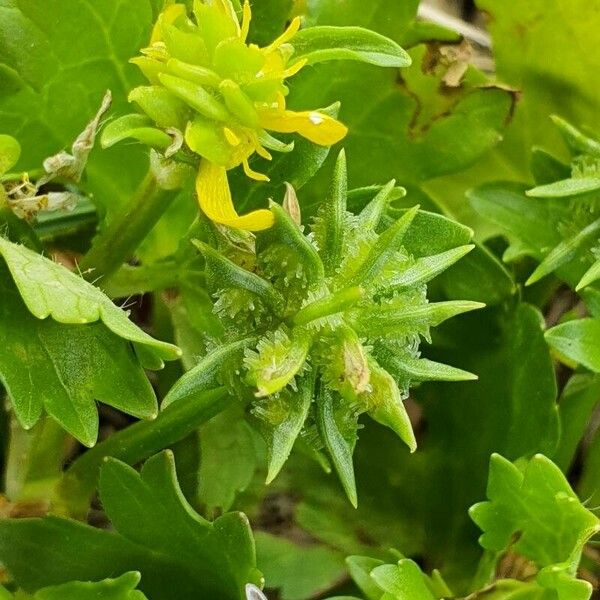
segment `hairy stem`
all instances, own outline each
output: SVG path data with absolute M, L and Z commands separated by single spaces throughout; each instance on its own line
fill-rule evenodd
M 167 209 L 174 197 L 174 193 L 165 191 L 160 188 L 154 175 L 149 171 L 126 207 L 95 239 L 89 251 L 83 258 L 79 266 L 84 277 L 89 280 L 106 279 L 113 273 L 129 258 Z

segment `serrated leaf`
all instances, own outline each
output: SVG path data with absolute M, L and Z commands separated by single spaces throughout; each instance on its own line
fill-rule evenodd
M 154 339 L 129 320 L 127 313 L 113 304 L 111 300 L 98 289 L 64 267 L 36 253 L 21 245 L 14 244 L 0 236 L 0 253 L 3 257 L 25 304 L 32 314 L 39 319 L 51 317 L 57 322 L 67 324 L 89 324 L 101 320 L 105 326 L 118 336 L 138 346 L 142 346 L 159 360 L 176 360 L 181 354 L 176 346 Z
M 484 548 L 497 553 L 512 547 L 514 551 L 534 561 L 540 568 L 564 562 L 576 567 L 583 546 L 590 537 L 600 530 L 600 522 L 597 517 L 582 505 L 558 467 L 541 454 L 535 455 L 522 471 L 501 456 L 494 454 L 491 459 L 487 493 L 489 501 L 476 504 L 470 510 L 471 517 L 483 531 L 479 542 Z M 513 539 L 518 533 L 518 540 Z M 555 526 L 548 527 L 549 522 Z
M 2 266 L 0 270 L 0 287 L 4 301 L 0 305 L 0 318 L 4 347 L 0 355 L 0 375 L 12 401 L 16 415 L 23 426 L 28 429 L 36 423 L 44 410 L 85 445 L 92 446 L 96 441 L 98 430 L 98 415 L 94 400 L 99 400 L 132 415 L 142 418 L 154 418 L 157 413 L 156 397 L 128 341 L 119 337 L 100 322 L 79 325 L 61 324 L 52 319 L 39 319 L 30 313 L 20 296 L 6 268 Z M 39 273 L 43 277 L 46 271 Z
M 545 337 L 548 344 L 569 359 L 581 364 L 595 372 L 600 372 L 600 320 L 593 318 L 584 318 L 565 322 L 550 329 L 546 332 Z
M 296 34 L 291 42 L 294 49 L 293 61 L 306 60 L 310 64 L 332 60 L 354 60 L 384 67 L 408 67 L 411 63 L 410 56 L 397 44 L 389 38 L 370 30 L 358 27 L 315 26 L 303 29 Z
M 242 600 L 246 583 L 260 584 L 260 576 L 255 566 L 254 545 L 246 517 L 240 513 L 229 513 L 210 523 L 196 513 L 183 497 L 177 482 L 172 454 L 164 452 L 147 461 L 140 473 L 113 458 L 109 459 L 101 470 L 100 494 L 103 505 L 117 532 L 98 529 L 70 520 L 51 516 L 41 519 L 0 520 L 0 558 L 19 584 L 29 591 L 78 579 L 95 580 L 110 577 L 113 573 L 134 570 L 141 572 L 140 590 L 154 600 L 172 600 L 174 594 L 181 600 L 195 600 L 199 597 Z

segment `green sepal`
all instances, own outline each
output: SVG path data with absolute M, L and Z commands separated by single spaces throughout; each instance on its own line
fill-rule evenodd
M 575 178 L 570 178 L 557 181 L 530 189 L 525 192 L 528 197 L 541 198 L 555 198 L 570 197 L 597 191 L 600 187 L 600 177 L 579 177 Z
M 568 122 L 556 115 L 552 115 L 551 118 L 553 122 L 558 128 L 568 146 L 577 154 L 589 154 L 600 159 L 600 142 L 587 136 Z
M 416 381 L 468 381 L 477 380 L 477 376 L 469 372 L 424 358 L 411 358 L 404 356 L 388 355 L 381 359 L 385 367 L 394 372 L 403 373 L 407 375 L 412 379 Z
M 376 282 L 377 278 L 385 267 L 394 257 L 401 248 L 403 238 L 419 210 L 419 206 L 415 206 L 408 211 L 391 226 L 380 235 L 361 266 L 357 269 L 355 274 L 351 280 L 351 285 L 369 286 Z
M 218 87 L 221 81 L 221 77 L 213 71 L 205 67 L 184 62 L 175 58 L 170 58 L 166 64 L 167 70 L 171 74 L 201 86 Z
M 371 391 L 367 393 L 367 402 L 370 407 L 368 411 L 371 418 L 394 431 L 408 446 L 411 453 L 416 450 L 417 444 L 411 422 L 403 402 L 400 391 L 393 377 L 378 365 L 370 363 L 370 383 Z
M 344 437 L 337 424 L 333 404 L 334 400 L 332 392 L 325 386 L 321 385 L 319 394 L 317 398 L 317 421 L 319 432 L 331 458 L 347 496 L 352 505 L 356 508 L 358 503 L 352 456 L 354 447 L 354 441 L 349 441 Z
M 277 312 L 283 301 L 281 296 L 270 283 L 253 273 L 237 265 L 203 242 L 196 240 L 191 241 L 200 250 L 205 259 L 207 274 L 212 280 L 217 288 L 227 286 L 241 288 L 253 293 L 268 306 Z
M 231 115 L 224 105 L 219 102 L 215 97 L 202 87 L 187 80 L 164 73 L 162 73 L 158 76 L 161 83 L 174 95 L 205 117 L 216 121 L 227 122 L 231 120 Z
M 383 67 L 393 67 L 398 68 L 410 66 L 412 61 L 408 53 L 392 40 L 373 31 L 359 27 L 313 26 L 299 31 L 293 38 L 291 42 L 294 48 L 293 63 L 303 59 L 309 64 L 333 60 L 350 60 L 363 62 Z
M 389 279 L 386 287 L 390 289 L 399 288 L 406 288 L 426 283 L 431 280 L 457 262 L 476 247 L 472 244 L 467 245 L 460 246 L 435 255 L 418 258 L 415 263 L 398 275 Z
M 138 86 L 129 93 L 128 101 L 136 103 L 148 117 L 160 127 L 165 128 L 172 127 L 183 131 L 189 118 L 190 110 L 186 104 L 166 89 L 159 86 Z
M 256 341 L 256 337 L 249 337 L 217 348 L 201 359 L 199 363 L 179 378 L 169 391 L 162 403 L 161 408 L 163 410 L 173 403 L 183 399 L 199 395 L 220 385 L 219 380 L 220 371 L 231 358 L 245 349 Z
M 562 242 L 552 249 L 527 280 L 525 285 L 531 285 L 576 258 L 586 245 L 594 242 L 600 229 L 600 218 L 584 228 L 571 238 Z
M 287 389 L 281 393 L 277 399 L 277 412 L 281 411 L 284 413 L 276 423 L 271 423 L 264 419 L 260 421 L 259 427 L 267 444 L 268 458 L 268 471 L 265 483 L 270 484 L 277 476 L 290 455 L 293 446 L 300 433 L 308 415 L 314 392 L 314 377 L 313 373 L 308 373 L 297 381 L 297 390 Z
M 0 177 L 10 170 L 17 162 L 20 156 L 21 150 L 20 145 L 16 139 L 9 135 L 0 134 Z
M 257 245 L 259 250 L 265 248 L 274 243 L 279 242 L 287 246 L 301 258 L 302 266 L 306 273 L 309 284 L 318 283 L 324 276 L 324 266 L 316 249 L 306 237 L 298 225 L 293 221 L 288 213 L 278 204 L 270 201 L 269 207 L 274 216 L 274 225 L 257 236 Z
M 118 118 L 108 123 L 103 129 L 100 137 L 100 141 L 102 148 L 108 148 L 125 139 L 131 138 L 137 140 L 143 144 L 150 146 L 158 150 L 164 150 L 172 144 L 172 138 L 163 131 L 152 126 L 149 118 L 143 115 L 137 114 L 130 114 Z
M 406 329 L 412 331 L 421 327 L 435 327 L 446 320 L 463 313 L 483 308 L 486 304 L 470 301 L 446 301 L 444 302 L 432 303 L 421 306 L 397 308 L 393 306 L 373 309 L 362 311 L 356 323 L 358 331 L 364 335 L 373 336 L 382 336 Z
M 232 80 L 227 79 L 222 81 L 219 86 L 219 90 L 222 95 L 227 108 L 239 121 L 242 125 L 252 128 L 257 128 L 259 125 L 259 117 L 253 103 L 244 93 L 238 84 Z
M 360 231 L 369 230 L 374 231 L 377 227 L 389 204 L 394 199 L 398 199 L 404 196 L 406 192 L 405 188 L 396 187 L 396 180 L 393 179 L 382 187 L 371 201 L 362 209 L 357 218 L 357 229 Z
M 341 262 L 344 243 L 344 228 L 346 217 L 347 169 L 345 152 L 342 148 L 337 158 L 332 180 L 324 206 L 322 216 L 324 224 L 323 238 L 318 252 L 325 267 L 325 273 L 331 275 Z

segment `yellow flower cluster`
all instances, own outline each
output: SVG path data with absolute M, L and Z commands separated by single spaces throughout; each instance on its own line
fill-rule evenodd
M 305 60 L 293 60 L 293 48 L 289 43 L 300 28 L 300 20 L 296 17 L 282 35 L 266 47 L 246 43 L 252 14 L 249 2 L 244 3 L 240 21 L 230 0 L 194 1 L 191 17 L 183 4 L 171 4 L 160 15 L 153 31 L 150 46 L 141 51 L 141 56 L 131 59 L 142 71 L 152 85 L 136 87 L 130 94 L 130 100 L 135 102 L 162 128 L 183 130 L 187 147 L 202 157 L 197 178 L 196 188 L 201 209 L 213 221 L 230 226 L 255 231 L 270 227 L 273 222 L 272 212 L 263 208 L 242 216 L 237 214 L 231 197 L 226 170 L 242 165 L 247 176 L 260 181 L 268 181 L 266 176 L 251 169 L 249 159 L 254 153 L 270 161 L 272 157 L 269 151 L 288 151 L 292 148 L 267 132 L 298 133 L 316 144 L 327 146 L 335 144 L 347 134 L 347 128 L 331 116 L 317 111 L 295 112 L 286 109 L 286 79 L 296 74 L 305 64 Z

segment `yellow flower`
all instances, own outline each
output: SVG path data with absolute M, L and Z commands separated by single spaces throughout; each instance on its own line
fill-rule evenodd
M 171 4 L 160 15 L 152 33 L 150 46 L 132 61 L 139 67 L 152 85 L 135 88 L 129 95 L 161 129 L 175 128 L 183 132 L 187 148 L 201 157 L 196 187 L 200 206 L 204 213 L 215 222 L 252 231 L 268 228 L 274 222 L 270 210 L 258 210 L 241 217 L 236 213 L 229 188 L 226 171 L 241 165 L 248 177 L 260 181 L 268 181 L 268 177 L 253 170 L 249 164 L 250 157 L 256 154 L 268 160 L 273 159 L 269 151 L 290 151 L 292 147 L 271 136 L 268 131 L 299 134 L 316 144 L 330 146 L 341 140 L 347 133 L 347 127 L 327 114 L 317 111 L 294 112 L 286 109 L 286 97 L 289 91 L 284 81 L 299 71 L 307 61 L 293 59 L 293 48 L 289 43 L 300 28 L 300 18 L 294 18 L 285 32 L 263 49 L 246 41 L 252 16 L 249 1 L 245 0 L 240 23 L 230 0 L 213 0 L 209 3 L 193 0 L 193 18 L 188 16 L 184 4 Z

